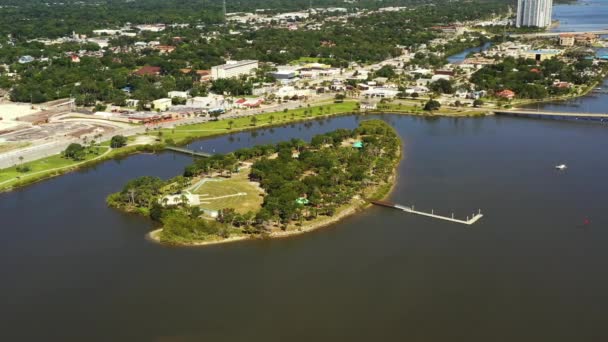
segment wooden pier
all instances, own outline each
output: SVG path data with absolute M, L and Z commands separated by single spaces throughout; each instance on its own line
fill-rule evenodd
M 185 154 L 193 156 L 204 157 L 210 157 L 213 155 L 209 153 L 199 152 L 183 148 L 172 146 L 166 146 L 165 149 L 168 150 Z
M 408 213 L 414 214 L 456 223 L 468 225 L 472 225 L 482 218 L 481 210 L 478 211 L 478 213 L 474 213 L 470 216 L 467 216 L 465 220 L 460 219 L 456 219 L 453 214 L 449 217 L 435 214 L 433 209 L 430 213 L 415 210 L 413 206 L 411 207 L 403 206 L 401 205 L 383 201 L 371 201 L 371 203 L 380 206 L 401 210 Z

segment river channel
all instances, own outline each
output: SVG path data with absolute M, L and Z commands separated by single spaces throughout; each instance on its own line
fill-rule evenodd
M 345 116 L 197 141 L 188 147 L 216 153 L 294 138 L 310 139 L 313 135 L 341 128 L 355 128 L 359 120 L 375 117 L 391 122 L 403 139 L 404 157 L 398 169 L 398 182 L 389 200 L 462 218 L 481 208 L 484 217 L 475 225 L 467 226 L 415 216 L 384 208 L 371 208 L 324 229 L 289 239 L 252 241 L 198 248 L 175 248 L 158 245 L 143 239 L 154 225 L 147 219 L 113 210 L 106 207 L 104 198 L 134 177 L 150 175 L 168 178 L 180 173 L 191 158 L 173 153 L 141 154 L 103 164 L 0 195 L 0 304 L 0 341 L 495 341 L 605 341 L 608 276 L 604 269 L 608 258 L 608 189 L 607 126 L 596 124 L 501 117 L 429 119 L 388 114 L 379 116 Z M 574 101 L 543 105 L 538 108 L 584 112 L 607 112 L 608 94 L 597 93 Z M 562 25 L 582 25 L 589 17 L 555 6 Z M 554 165 L 564 163 L 570 167 L 564 172 L 555 171 Z M 601 8 L 606 1 L 589 0 Z
M 406 214 L 383 208 L 372 208 L 325 229 L 286 240 L 252 241 L 201 248 L 173 248 L 150 243 L 143 236 L 153 225 L 146 219 L 107 208 L 103 199 L 130 179 L 143 175 L 170 177 L 182 171 L 190 158 L 172 153 L 131 156 L 0 195 L 1 234 L 0 257 L 2 305 L 0 339 L 8 341 L 276 341 L 397 340 L 430 341 L 463 340 L 473 341 L 590 340 L 605 336 L 608 277 L 604 269 L 608 251 L 608 217 L 606 213 L 608 160 L 603 153 L 608 148 L 607 127 L 601 125 L 498 117 L 471 119 L 426 119 L 412 116 L 380 115 L 397 129 L 403 140 L 405 157 L 399 167 L 398 183 L 390 199 L 396 202 L 463 217 L 480 208 L 486 217 L 471 227 Z M 298 137 L 304 139 L 333 129 L 355 127 L 362 116 L 348 116 L 197 141 L 189 147 L 219 152 Z M 552 166 L 566 162 L 571 168 L 559 173 Z

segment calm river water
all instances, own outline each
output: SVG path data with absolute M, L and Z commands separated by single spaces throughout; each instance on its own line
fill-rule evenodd
M 147 219 L 106 208 L 104 198 L 136 176 L 153 175 L 168 178 L 181 172 L 191 159 L 177 154 L 138 155 L 60 177 L 0 196 L 0 304 L 0 341 L 506 341 L 607 341 L 608 274 L 604 271 L 608 256 L 607 176 L 608 127 L 602 125 L 496 117 L 476 119 L 425 119 L 417 117 L 385 115 L 378 117 L 393 124 L 404 141 L 405 158 L 400 165 L 398 183 L 390 199 L 396 202 L 463 217 L 481 208 L 486 217 L 470 227 L 413 216 L 384 208 L 371 208 L 329 228 L 286 240 L 245 242 L 202 248 L 172 248 L 147 242 L 143 235 L 153 227 Z M 355 127 L 361 116 L 344 117 L 199 141 L 190 147 L 219 152 L 298 137 L 304 139 L 329 130 Z M 588 0 L 599 8 L 592 17 L 581 13 L 589 8 L 556 6 L 556 17 L 562 20 L 562 28 L 589 26 L 605 28 L 604 0 Z M 559 110 L 607 112 L 608 94 L 594 94 L 583 99 L 538 107 Z M 569 165 L 567 172 L 557 172 L 552 167 L 562 162 Z
M 608 338 L 605 328 L 608 280 L 604 262 L 608 257 L 608 216 L 606 212 L 608 160 L 602 151 L 608 150 L 608 126 L 498 117 L 475 119 L 427 119 L 406 116 L 386 115 L 378 117 L 391 123 L 403 138 L 405 157 L 400 165 L 398 183 L 390 200 L 463 217 L 480 207 L 486 217 L 471 227 L 414 216 L 384 208 L 371 208 L 329 228 L 286 240 L 245 242 L 202 248 L 172 248 L 149 243 L 143 235 L 153 227 L 147 219 L 106 208 L 104 198 L 131 178 L 143 175 L 169 177 L 181 172 L 190 159 L 177 154 L 137 155 L 57 178 L 10 193 L 0 194 L 0 262 L 2 295 L 0 340 L 9 341 L 442 341 L 599 341 Z M 347 116 L 321 121 L 200 141 L 190 147 L 227 152 L 241 147 L 299 137 L 304 138 L 341 127 L 354 128 L 361 116 Z M 564 162 L 570 166 L 566 172 L 555 172 L 553 165 Z
M 553 20 L 559 20 L 560 25 L 552 30 L 559 32 L 586 31 L 604 30 L 608 29 L 608 0 L 579 0 L 572 4 L 554 4 L 553 11 Z

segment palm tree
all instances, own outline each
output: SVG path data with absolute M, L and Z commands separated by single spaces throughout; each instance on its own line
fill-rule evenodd
M 233 120 L 229 120 L 228 122 L 229 130 L 231 130 L 233 128 L 234 122 Z
M 269 119 L 271 124 L 272 124 L 275 118 L 275 116 L 274 115 L 270 115 Z
M 187 205 L 189 201 L 187 196 L 185 194 L 181 194 L 180 199 L 182 205 L 185 206 Z
M 257 121 L 258 121 L 256 117 L 254 115 L 251 119 L 251 124 L 254 126 L 256 126 Z

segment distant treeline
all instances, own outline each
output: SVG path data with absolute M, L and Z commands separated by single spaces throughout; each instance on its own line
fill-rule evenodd
M 0 35 L 12 34 L 16 39 L 28 39 L 40 37 L 59 37 L 69 34 L 73 31 L 84 33 L 104 27 L 115 27 L 130 23 L 134 24 L 157 23 L 203 23 L 210 24 L 223 21 L 222 0 L 147 0 L 137 1 L 93 0 L 77 1 L 69 0 L 43 6 L 38 0 L 0 0 L 0 17 L 12 19 L 0 21 Z M 425 1 L 415 0 L 363 0 L 353 3 L 346 3 L 341 0 L 317 0 L 312 2 L 313 7 L 375 8 L 391 6 L 411 6 L 423 4 L 430 4 L 442 8 L 446 6 L 456 8 L 469 2 L 454 2 L 446 0 Z M 227 0 L 227 12 L 250 12 L 259 9 L 266 9 L 270 12 L 308 9 L 310 0 L 247 0 L 235 1 Z M 514 3 L 514 1 L 482 0 L 477 2 L 483 4 L 492 4 L 504 6 Z

